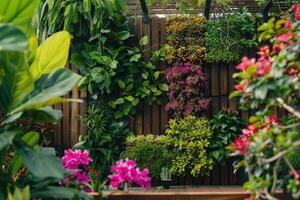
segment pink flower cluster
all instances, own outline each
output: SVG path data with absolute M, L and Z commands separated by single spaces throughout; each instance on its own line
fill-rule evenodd
M 278 125 L 278 120 L 276 116 L 274 115 L 272 115 L 265 118 L 263 123 L 254 123 L 250 125 L 249 125 L 243 130 L 242 131 L 242 135 L 238 138 L 235 139 L 233 144 L 229 147 L 231 147 L 231 149 L 236 150 L 241 154 L 246 154 L 247 152 L 248 147 L 251 145 L 251 137 L 255 135 L 260 129 L 264 129 L 268 130 L 273 127 L 271 126 Z
M 63 165 L 65 169 L 74 171 L 73 174 L 73 175 L 76 179 L 78 182 L 87 183 L 90 181 L 88 174 L 88 167 L 89 163 L 93 160 L 89 157 L 89 152 L 86 150 L 77 150 L 73 151 L 72 149 L 67 149 L 66 151 L 65 149 L 65 154 L 62 158 Z
M 165 75 L 168 85 L 168 91 L 167 93 L 169 101 L 165 108 L 166 111 L 170 112 L 171 115 L 176 118 L 181 118 L 185 117 L 189 115 L 196 115 L 200 114 L 204 110 L 206 110 L 210 99 L 206 98 L 205 91 L 208 87 L 208 75 L 202 67 L 193 64 L 189 62 L 184 63 L 176 63 L 165 71 Z
M 142 187 L 143 188 L 150 188 L 151 186 L 151 178 L 149 175 L 149 170 L 145 168 L 141 171 L 137 166 L 136 162 L 135 161 L 126 159 L 123 163 L 123 161 L 118 161 L 115 166 L 114 164 L 112 167 L 113 174 L 108 176 L 110 178 L 111 182 L 110 184 L 112 188 L 118 188 L 121 184 L 126 182 L 129 183 L 134 183 Z

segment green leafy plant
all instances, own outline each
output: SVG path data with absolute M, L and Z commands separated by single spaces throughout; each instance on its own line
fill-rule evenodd
M 144 168 L 149 168 L 151 177 L 157 179 L 161 173 L 163 168 L 170 168 L 172 164 L 173 154 L 172 148 L 170 148 L 172 144 L 172 140 L 168 137 L 164 135 L 160 136 L 148 135 L 145 136 L 141 135 L 142 136 L 130 137 L 128 138 L 126 151 L 123 151 L 121 155 L 122 158 L 128 158 L 136 161 L 139 167 Z
M 208 61 L 212 63 L 216 63 L 223 62 L 230 63 L 238 61 L 242 57 L 243 49 L 257 46 L 256 39 L 256 26 L 254 18 L 248 12 L 246 9 L 242 9 L 242 10 L 233 14 L 227 15 L 226 14 L 224 18 L 211 20 L 207 21 L 206 27 L 205 38 L 205 43 L 208 53 Z
M 100 177 L 100 180 L 104 180 L 111 171 L 110 166 L 114 163 L 119 160 L 119 156 L 121 152 L 125 150 L 126 143 L 126 139 L 130 132 L 127 122 L 113 120 L 110 116 L 112 115 L 103 105 L 102 107 L 100 102 L 96 103 L 92 102 L 88 107 L 88 111 L 87 116 L 83 118 L 84 121 L 89 131 L 89 133 L 84 141 L 78 143 L 75 148 L 85 149 L 89 149 L 90 156 L 93 158 L 92 168 L 96 171 L 100 171 L 98 178 Z M 95 183 L 99 180 L 94 180 Z
M 191 62 L 194 64 L 200 64 L 207 59 L 207 51 L 205 45 L 205 36 L 204 38 L 205 30 L 205 18 L 200 16 L 176 16 L 168 19 L 167 24 L 167 35 L 168 47 L 167 49 L 166 60 L 168 64 L 172 64 L 176 62 L 184 63 L 185 62 Z
M 177 150 L 172 153 L 174 153 L 174 157 L 172 161 L 171 172 L 177 175 L 192 174 L 190 175 L 196 176 L 206 174 L 212 169 L 213 163 L 212 159 L 209 157 L 207 149 L 210 143 L 210 139 L 212 135 L 212 132 L 208 120 L 204 119 L 200 119 L 190 115 L 184 119 L 180 120 L 170 120 L 168 129 L 166 131 L 166 135 L 172 139 L 172 146 Z
M 1 178 L 0 191 L 0 199 L 12 198 L 21 199 L 30 197 L 43 198 L 66 198 L 70 199 L 76 196 L 83 199 L 89 199 L 89 197 L 76 189 L 62 187 L 57 183 L 61 180 L 68 174 L 63 168 L 60 159 L 56 157 L 52 151 L 42 148 L 38 145 L 39 139 L 39 133 L 33 131 L 25 132 L 19 122 L 23 120 L 34 120 L 33 116 L 39 116 L 39 120 L 46 122 L 60 119 L 61 115 L 60 111 L 52 109 L 53 104 L 71 101 L 70 99 L 65 99 L 61 97 L 69 92 L 79 80 L 80 76 L 64 68 L 68 55 L 71 37 L 69 33 L 64 31 L 54 34 L 46 40 L 38 47 L 36 38 L 31 36 L 31 18 L 39 1 L 25 0 L 17 0 L 12 2 L 7 0 L 1 1 L 0 18 L 0 69 L 1 73 L 0 80 L 0 108 L 1 112 L 0 127 L 0 174 Z M 24 165 L 29 171 L 28 175 L 19 179 L 15 179 L 15 176 Z M 3 166 L 6 159 L 9 155 L 13 155 L 11 160 Z
M 145 61 L 143 49 L 148 42 L 148 38 L 144 37 L 139 41 L 135 41 L 134 37 L 129 31 L 128 20 L 126 14 L 126 2 L 123 0 L 87 0 L 79 1 L 71 0 L 67 1 L 55 0 L 45 0 L 40 6 L 40 10 L 37 21 L 37 24 L 40 29 L 40 39 L 58 30 L 67 30 L 75 36 L 72 48 L 72 53 L 70 62 L 78 68 L 83 77 L 79 83 L 80 89 L 86 88 L 89 96 L 89 106 L 87 116 L 83 116 L 84 121 L 88 127 L 88 136 L 85 138 L 84 147 L 89 150 L 93 159 L 93 167 L 101 172 L 101 178 L 104 178 L 109 170 L 112 163 L 118 160 L 119 154 L 125 148 L 126 138 L 129 132 L 128 123 L 129 117 L 134 115 L 139 106 L 145 103 L 149 104 L 160 101 L 163 91 L 167 91 L 167 86 L 161 80 L 162 72 L 156 69 L 156 63 L 164 57 L 165 53 L 164 48 L 154 53 L 150 61 Z
M 234 139 L 238 138 L 240 136 L 241 132 L 245 127 L 246 126 L 246 122 L 239 116 L 237 112 L 233 112 L 229 110 L 223 110 L 214 115 L 212 119 L 210 120 L 210 124 L 212 131 L 212 136 L 211 141 L 209 147 L 209 153 L 213 159 L 217 162 L 221 164 L 224 164 L 229 152 L 227 151 L 227 147 L 231 144 L 233 143 Z

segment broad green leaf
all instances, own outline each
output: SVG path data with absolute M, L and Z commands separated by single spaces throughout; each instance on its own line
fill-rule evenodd
M 121 89 L 125 89 L 126 86 L 124 82 L 120 80 L 117 80 L 117 82 L 119 86 Z
M 35 13 L 35 10 L 40 0 L 1 0 L 0 13 L 0 23 L 11 23 L 19 27 L 23 30 L 27 31 L 31 25 L 31 20 Z
M 125 103 L 124 102 L 124 98 L 118 98 L 118 99 L 114 101 L 114 105 L 117 105 Z
M 40 179 L 52 178 L 63 179 L 65 174 L 65 170 L 64 170 L 60 160 L 58 157 L 53 156 L 43 153 L 43 151 L 39 152 L 37 152 L 28 147 L 22 143 L 19 143 L 15 145 L 17 150 L 21 155 L 23 159 L 26 166 L 29 170 L 32 175 Z
M 29 71 L 28 66 L 27 66 L 25 61 L 19 64 L 21 65 L 17 67 L 15 71 L 15 81 L 12 90 L 12 101 L 9 107 L 9 110 L 11 110 L 21 103 L 24 98 L 34 89 L 34 83 L 33 78 Z
M 135 54 L 130 58 L 130 62 L 138 62 L 141 57 L 141 54 Z
M 40 137 L 39 138 L 39 133 L 32 131 L 27 133 L 20 139 L 29 147 L 32 148 L 36 145 L 38 144 Z M 14 157 L 13 161 L 11 163 L 10 168 L 10 172 L 14 174 L 15 173 L 23 166 L 23 160 L 21 154 L 17 151 L 15 156 Z
M 14 108 L 21 103 L 24 98 L 33 90 L 34 85 L 33 80 L 26 63 L 24 53 L 14 52 L 7 52 L 3 53 L 4 57 L 0 62 L 0 67 L 4 68 L 5 76 L 3 80 L 3 83 L 0 88 L 0 102 L 4 110 L 9 110 Z
M 141 38 L 140 42 L 139 42 L 141 46 L 144 46 L 148 44 L 148 37 L 147 36 L 143 36 L 145 37 Z
M 1 150 L 12 143 L 13 140 L 17 133 L 18 132 L 12 131 L 6 131 L 1 133 L 0 134 L 0 150 Z
M 69 188 L 58 186 L 48 186 L 42 190 L 33 191 L 31 192 L 32 196 L 39 198 L 47 199 L 50 197 L 54 198 L 55 199 L 74 199 L 75 195 L 78 199 L 86 200 L 90 200 L 91 198 L 85 192 L 81 192 L 78 190 L 73 188 Z
M 235 91 L 231 92 L 231 93 L 229 97 L 229 99 L 233 99 L 231 98 L 242 96 L 242 92 L 238 91 Z
M 159 84 L 159 89 L 163 91 L 168 91 L 168 85 L 166 84 Z
M 154 79 L 157 80 L 158 79 L 161 72 L 160 71 L 156 71 L 154 74 Z
M 127 31 L 123 31 L 119 33 L 117 37 L 119 40 L 125 40 L 129 38 L 130 37 L 130 33 Z
M 39 78 L 44 74 L 48 74 L 59 68 L 63 68 L 66 64 L 68 57 L 70 45 L 71 37 L 69 33 L 65 31 L 63 31 L 54 34 L 50 37 L 45 40 L 40 46 L 37 51 L 35 59 L 32 64 L 30 68 L 31 73 L 35 81 Z
M 15 51 L 24 52 L 28 47 L 28 41 L 26 36 L 21 30 L 14 26 L 10 24 L 0 24 L 0 52 L 3 51 Z
M 61 110 L 55 110 L 51 107 L 45 107 L 45 108 L 33 110 L 25 111 L 22 117 L 30 119 L 36 122 L 55 122 L 61 119 L 62 118 L 62 114 Z
M 52 105 L 66 101 L 62 98 L 58 97 L 64 95 L 68 93 L 76 84 L 80 78 L 80 76 L 67 69 L 59 69 L 50 74 L 43 75 L 40 79 L 35 82 L 35 88 L 30 95 L 30 97 L 21 105 L 10 112 L 12 114 L 26 110 L 35 109 L 40 109 L 46 106 Z

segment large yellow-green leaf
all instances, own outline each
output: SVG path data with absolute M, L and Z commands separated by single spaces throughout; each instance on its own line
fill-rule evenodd
M 28 43 L 26 35 L 18 28 L 10 24 L 1 24 L 0 22 L 0 52 L 3 51 L 23 51 L 27 50 L 28 46 Z
M 59 97 L 66 94 L 76 85 L 78 81 L 81 77 L 75 73 L 67 69 L 59 69 L 49 74 L 44 75 L 35 82 L 35 87 L 33 92 L 29 95 L 30 97 L 18 107 L 10 112 L 11 115 L 26 110 L 36 109 L 40 109 L 46 106 L 48 106 L 66 101 L 66 100 Z
M 15 25 L 20 27 L 23 30 L 28 30 L 31 26 L 31 22 L 32 18 L 35 13 L 35 10 L 39 2 L 39 0 L 1 0 L 0 3 L 0 22 L 7 23 L 11 23 Z
M 47 74 L 59 68 L 63 68 L 67 62 L 70 45 L 70 43 L 71 37 L 69 33 L 65 31 L 63 31 L 54 34 L 43 42 L 39 48 L 38 48 L 35 59 L 32 64 L 30 69 L 31 73 L 33 76 L 34 80 L 36 80 L 42 76 L 43 74 Z

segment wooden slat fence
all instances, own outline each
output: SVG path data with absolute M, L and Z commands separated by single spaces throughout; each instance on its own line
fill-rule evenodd
M 55 145 L 60 153 L 64 149 L 73 145 L 77 142 L 80 135 L 86 134 L 86 129 L 80 117 L 81 116 L 85 116 L 87 105 L 87 90 L 81 90 L 80 92 L 76 86 L 71 93 L 67 97 L 83 99 L 84 103 L 66 103 L 62 105 L 57 105 L 56 108 L 63 110 L 63 117 L 62 121 L 55 124 L 54 127 L 55 132 L 54 141 Z M 211 101 L 209 108 L 205 114 L 209 118 L 219 111 L 224 108 L 229 108 L 234 111 L 238 108 L 236 99 L 228 100 L 228 96 L 233 89 L 234 83 L 232 76 L 235 64 L 230 65 L 224 63 L 206 64 L 209 74 L 209 94 Z M 136 114 L 130 122 L 130 126 L 136 134 L 147 134 L 151 133 L 157 135 L 163 134 L 167 126 L 169 118 L 168 114 L 164 109 L 164 105 L 153 104 L 152 106 L 143 106 L 141 110 Z M 131 18 L 129 23 L 132 31 L 137 37 L 137 41 L 144 36 L 147 35 L 149 39 L 149 43 L 145 55 L 146 59 L 150 57 L 151 51 L 158 50 L 162 45 L 166 44 L 166 25 L 167 19 L 152 15 L 150 23 L 143 23 L 142 18 L 140 17 Z M 243 183 L 243 174 L 233 174 L 233 159 L 229 159 L 225 166 L 216 166 L 209 176 L 195 179 L 190 177 L 179 178 L 173 181 L 175 185 L 189 185 L 193 184 L 212 185 L 237 185 Z M 167 68 L 166 63 L 159 63 L 157 68 L 163 70 Z M 244 119 L 248 119 L 249 113 L 241 112 Z M 76 72 L 79 71 L 73 66 L 68 67 Z M 253 53 L 245 51 L 245 53 L 253 56 Z

